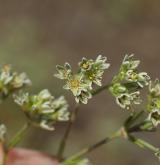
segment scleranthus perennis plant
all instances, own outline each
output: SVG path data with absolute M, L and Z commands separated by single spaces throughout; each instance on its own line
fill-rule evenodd
M 102 86 L 102 80 L 105 70 L 109 68 L 110 64 L 107 62 L 107 58 L 100 55 L 95 59 L 96 60 L 84 58 L 78 63 L 78 70 L 74 72 L 69 63 L 65 63 L 63 66 L 59 65 L 56 66 L 56 72 L 54 76 L 64 81 L 64 85 L 63 88 L 71 92 L 75 98 L 75 108 L 71 111 L 69 111 L 69 104 L 63 95 L 57 98 L 56 98 L 46 89 L 42 90 L 37 94 L 31 94 L 24 89 L 24 87 L 30 85 L 31 82 L 25 73 L 20 74 L 12 71 L 10 66 L 6 65 L 1 68 L 0 75 L 0 88 L 1 100 L 4 101 L 8 96 L 12 95 L 15 103 L 19 106 L 19 109 L 26 115 L 26 123 L 18 133 L 12 139 L 6 140 L 6 134 L 7 130 L 4 124 L 0 124 L 0 143 L 4 145 L 5 153 L 4 165 L 7 165 L 7 156 L 10 150 L 15 147 L 21 140 L 25 134 L 26 130 L 32 125 L 50 131 L 56 131 L 55 124 L 59 122 L 66 122 L 67 124 L 65 132 L 61 139 L 57 154 L 59 165 L 91 165 L 90 161 L 86 157 L 89 153 L 119 137 L 123 138 L 144 149 L 150 150 L 156 157 L 160 158 L 160 149 L 140 138 L 137 138 L 136 134 L 140 132 L 144 134 L 149 132 L 152 133 L 156 131 L 160 123 L 160 83 L 157 78 L 154 82 L 147 73 L 139 71 L 138 67 L 141 61 L 134 59 L 134 55 L 126 55 L 123 60 L 117 75 L 113 76 L 112 81 Z M 95 143 L 68 157 L 63 156 L 66 148 L 68 138 L 79 111 L 81 104 L 87 104 L 89 99 L 103 91 L 109 91 L 115 99 L 118 106 L 128 111 L 121 113 L 128 113 L 129 115 L 120 128 L 111 135 L 107 136 Z M 141 94 L 141 90 L 147 90 L 147 102 L 142 99 Z M 138 105 L 141 105 L 142 102 L 144 106 L 144 110 L 140 111 L 138 109 Z

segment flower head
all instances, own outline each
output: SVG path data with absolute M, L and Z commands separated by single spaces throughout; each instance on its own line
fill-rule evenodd
M 5 136 L 7 132 L 7 129 L 5 125 L 4 124 L 0 124 L 0 142 L 4 142 L 5 140 Z
M 157 78 L 154 82 L 150 81 L 149 86 L 149 91 L 151 95 L 151 96 L 157 98 L 155 97 L 160 97 L 160 83 L 158 79 Z
M 69 64 L 67 63 L 63 66 L 57 66 L 57 69 L 58 73 L 54 75 L 58 78 L 66 80 L 64 87 L 64 89 L 69 90 L 72 92 L 75 97 L 76 102 L 78 102 L 86 104 L 88 101 L 92 96 L 91 92 L 93 88 L 93 84 L 95 84 L 99 86 L 101 86 L 102 82 L 102 77 L 104 73 L 104 70 L 108 68 L 111 65 L 108 63 L 106 63 L 107 59 L 106 57 L 102 57 L 100 54 L 96 59 L 95 61 L 91 59 L 82 58 L 82 60 L 83 61 L 79 62 L 79 71 L 76 73 L 74 75 Z
M 72 74 L 71 67 L 69 63 L 65 63 L 64 66 L 57 65 L 56 67 L 58 74 L 57 72 L 54 76 L 60 79 L 64 79 L 64 80 L 69 78 Z
M 146 72 L 138 72 L 138 67 L 140 63 L 140 61 L 139 60 L 135 60 L 133 59 L 134 55 L 133 54 L 131 55 L 127 55 L 125 56 L 121 66 L 118 78 L 123 81 L 131 82 L 133 83 L 137 83 L 140 88 L 144 88 L 143 87 L 148 85 L 150 80 L 150 78 Z
M 80 65 L 81 70 L 85 71 L 90 70 L 94 62 L 94 61 L 90 59 L 91 60 L 89 60 L 84 57 L 83 57 L 81 62 L 79 62 L 79 67 Z
M 118 74 L 113 78 L 111 87 L 110 88 L 111 93 L 116 97 L 116 101 L 118 105 L 122 108 L 126 109 L 130 109 L 129 107 L 133 104 L 140 104 L 141 102 L 140 96 L 140 92 L 139 90 L 143 88 L 145 86 L 149 85 L 150 78 L 146 72 L 138 72 L 137 66 L 138 67 L 140 63 L 140 61 L 139 60 L 135 60 L 133 59 L 133 55 L 128 56 L 127 54 L 124 58 L 124 59 L 120 68 L 120 70 Z
M 122 108 L 126 109 L 130 109 L 131 105 L 134 104 L 140 104 L 141 102 L 140 95 L 139 97 L 140 93 L 141 92 L 137 91 L 133 93 L 124 93 L 120 95 L 117 96 L 116 99 L 117 104 Z
M 75 97 L 76 102 L 79 103 L 87 104 L 88 100 L 92 98 L 92 96 L 91 92 L 87 91 L 81 91 L 81 94 Z
M 82 92 L 82 91 L 86 92 L 87 90 L 91 90 L 92 86 L 91 88 L 91 84 L 89 80 L 88 82 L 86 79 L 86 82 L 83 78 L 83 74 L 79 73 L 81 74 L 77 74 L 70 77 L 66 83 L 66 86 L 65 84 L 64 89 L 71 90 L 74 96 L 79 96 Z
M 150 82 L 149 89 L 148 99 L 147 110 L 149 114 L 148 116 L 148 120 L 150 120 L 153 124 L 155 127 L 159 125 L 160 123 L 160 90 L 159 92 L 160 88 L 160 84 L 158 79 L 157 78 L 154 82 Z
M 148 85 L 149 83 L 150 78 L 146 72 L 144 72 L 136 73 L 136 72 L 132 70 L 128 70 L 126 73 L 125 80 L 129 82 L 133 82 L 138 84 L 139 87 L 143 88 L 143 87 Z
M 68 106 L 67 102 L 63 96 L 59 97 L 60 98 L 55 99 L 47 89 L 43 90 L 38 94 L 36 95 L 31 95 L 28 93 L 23 93 L 19 95 L 15 95 L 14 98 L 15 98 L 15 102 L 20 106 L 30 121 L 36 125 L 41 127 L 45 129 L 52 130 L 54 129 L 53 125 L 58 121 L 65 121 L 69 120 L 69 115 Z
M 148 120 L 152 122 L 152 123 L 155 127 L 159 125 L 160 123 L 160 109 L 153 109 L 152 112 L 149 113 Z
M 100 54 L 96 59 L 95 61 L 91 60 L 87 60 L 86 58 L 84 63 L 84 59 L 83 57 L 81 64 L 80 62 L 80 67 L 86 78 L 87 79 L 93 83 L 99 86 L 101 86 L 102 85 L 101 80 L 102 82 L 102 77 L 104 73 L 104 70 L 109 68 L 110 64 L 105 62 L 107 61 L 107 58 L 106 57 L 102 57 Z M 85 66 L 88 69 L 84 69 Z
M 18 74 L 17 72 L 13 72 L 11 66 L 9 65 L 3 65 L 5 66 L 1 67 L 0 72 L 0 92 L 1 98 L 2 100 L 8 96 L 15 91 L 24 87 L 25 86 L 31 85 L 31 81 L 30 80 L 25 73 L 22 73 Z
M 140 62 L 140 60 L 135 60 L 133 59 L 134 55 L 132 54 L 130 55 L 125 55 L 125 56 L 122 63 L 123 70 L 127 70 L 126 71 L 130 70 L 134 70 L 139 66 Z

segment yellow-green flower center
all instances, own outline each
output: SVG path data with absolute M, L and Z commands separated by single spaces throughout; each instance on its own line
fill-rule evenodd
M 80 81 L 78 79 L 74 79 L 70 81 L 70 87 L 73 88 L 79 88 L 80 84 Z
M 92 73 L 89 75 L 89 79 L 92 80 L 94 80 L 96 76 L 96 74 Z
M 85 63 L 83 63 L 82 66 L 84 69 L 88 69 L 89 67 L 89 63 L 87 62 Z

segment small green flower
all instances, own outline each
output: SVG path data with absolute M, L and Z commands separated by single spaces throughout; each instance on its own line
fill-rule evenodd
M 69 90 L 71 90 L 74 96 L 79 96 L 83 90 L 85 93 L 88 89 L 90 90 L 92 89 L 90 81 L 85 80 L 87 81 L 85 81 L 83 78 L 83 74 L 79 73 L 81 74 L 77 74 L 70 77 L 66 83 L 66 85 L 62 88 Z
M 14 98 L 15 98 L 15 102 L 21 107 L 25 114 L 28 118 L 34 125 L 39 126 L 45 129 L 49 130 L 53 130 L 54 128 L 54 124 L 58 121 L 65 121 L 69 120 L 69 115 L 68 106 L 67 102 L 63 96 L 62 96 L 58 98 L 56 100 L 46 88 L 45 90 L 43 90 L 37 95 L 31 95 L 28 93 L 23 93 L 19 95 L 15 95 Z
M 124 108 L 129 109 L 130 108 L 131 102 L 131 98 L 129 94 L 124 94 L 126 93 L 122 94 L 116 97 L 116 102 L 120 107 L 126 109 Z
M 86 65 L 86 67 L 88 63 L 88 68 L 86 70 L 82 69 L 83 72 L 84 70 L 83 74 L 84 72 L 84 75 L 86 78 L 87 79 L 93 83 L 99 86 L 103 85 L 102 84 L 102 77 L 104 73 L 104 70 L 109 68 L 110 64 L 105 62 L 107 61 L 107 58 L 106 57 L 102 57 L 100 54 L 95 61 L 91 60 L 88 60 L 84 62 L 83 59 L 81 63 L 80 62 L 80 66 L 82 65 Z
M 29 85 L 31 85 L 31 81 L 30 80 L 25 73 L 22 73 L 18 74 L 17 72 L 13 72 L 11 66 L 9 65 L 3 65 L 5 66 L 1 67 L 0 72 L 0 92 L 1 98 L 2 100 L 11 94 L 15 91 Z
M 7 132 L 7 129 L 5 125 L 4 124 L 0 124 L 0 142 L 4 142 L 5 141 L 5 137 Z
M 133 104 L 141 104 L 142 102 L 141 98 L 140 97 L 140 92 L 138 91 L 134 91 L 136 92 L 130 93 L 130 95 L 132 99 Z
M 125 80 L 129 82 L 136 82 L 139 86 L 139 87 L 143 88 L 145 86 L 149 85 L 149 82 L 150 78 L 146 72 L 144 72 L 136 73 L 136 72 L 132 70 L 128 70 L 125 77 Z
M 160 123 L 160 109 L 153 109 L 152 112 L 149 113 L 148 120 L 152 122 L 152 123 L 156 128 Z
M 56 68 L 58 73 L 54 75 L 56 77 L 60 79 L 64 79 L 64 80 L 69 78 L 72 74 L 71 67 L 69 63 L 65 63 L 64 66 L 57 65 Z
M 159 125 L 160 123 L 160 84 L 158 79 L 157 78 L 154 82 L 150 82 L 149 87 L 148 102 L 147 106 L 147 110 L 149 114 L 148 116 L 148 120 L 152 122 L 155 127 Z
M 123 70 L 127 70 L 126 71 L 130 70 L 134 70 L 139 66 L 140 62 L 140 60 L 135 60 L 133 59 L 134 55 L 132 54 L 130 55 L 125 55 L 124 59 L 122 63 Z
M 116 101 L 119 106 L 124 109 L 130 109 L 132 103 L 133 104 L 140 104 L 141 102 L 140 95 L 139 97 L 140 93 L 141 92 L 137 91 L 133 93 L 128 94 L 130 93 L 126 93 L 120 94 L 120 95 L 116 97 Z
M 119 83 L 115 83 L 111 85 L 110 89 L 111 93 L 115 96 L 118 96 L 127 92 L 127 88 L 121 84 Z
M 17 75 L 19 74 L 16 75 L 12 83 L 14 89 L 15 88 L 17 88 L 15 89 L 20 88 L 26 85 L 31 85 L 31 82 L 29 78 L 28 80 L 28 77 L 26 73 L 20 73 L 22 74 Z
M 92 95 L 90 91 L 81 91 L 81 94 L 75 97 L 76 102 L 79 103 L 87 104 L 89 99 L 93 98 L 92 97 Z
M 116 97 L 116 101 L 118 105 L 122 108 L 130 109 L 131 104 L 140 104 L 141 102 L 140 96 L 140 92 L 139 90 L 148 85 L 149 85 L 150 78 L 146 72 L 138 72 L 137 66 L 138 67 L 140 63 L 140 61 L 139 60 L 135 60 L 133 59 L 133 55 L 127 55 L 125 56 L 119 71 L 118 75 L 115 76 L 112 81 L 110 89 L 111 93 Z
M 150 77 L 146 72 L 142 72 L 138 73 L 137 81 L 138 85 L 142 88 L 145 86 L 148 86 L 149 85 Z
M 91 60 L 89 60 L 84 57 L 83 57 L 81 62 L 79 64 L 80 68 L 84 71 L 90 70 L 94 62 L 94 61 L 90 59 Z
M 156 79 L 154 82 L 150 81 L 149 86 L 149 91 L 152 97 L 155 98 L 160 97 L 160 84 L 159 79 Z

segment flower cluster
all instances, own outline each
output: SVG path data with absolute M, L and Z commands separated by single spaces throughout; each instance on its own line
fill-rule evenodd
M 67 63 L 63 66 L 58 65 L 56 68 L 58 73 L 54 75 L 57 77 L 57 78 L 65 80 L 66 84 L 64 85 L 64 89 L 71 90 L 71 91 L 75 97 L 76 102 L 79 103 L 79 102 L 82 103 L 87 104 L 88 101 L 92 96 L 91 92 L 93 88 L 93 84 L 100 86 L 102 85 L 102 78 L 105 69 L 109 68 L 110 64 L 105 62 L 107 61 L 107 58 L 106 57 L 102 57 L 100 54 L 95 60 L 83 58 L 81 62 L 79 62 L 79 70 L 75 75 L 72 71 L 71 66 Z
M 5 125 L 4 124 L 0 124 L 0 142 L 4 142 L 5 140 L 5 136 L 7 132 L 7 129 Z
M 60 165 L 91 165 L 91 163 L 88 159 L 84 158 L 86 159 L 77 159 L 66 161 Z
M 140 92 L 139 90 L 143 88 L 145 86 L 149 85 L 149 82 L 150 78 L 146 72 L 138 72 L 138 69 L 137 69 L 140 63 L 140 61 L 139 60 L 135 60 L 133 59 L 133 55 L 126 55 L 123 61 L 118 74 L 113 78 L 111 87 L 110 88 L 111 93 L 116 97 L 116 101 L 118 105 L 122 108 L 126 109 L 130 109 L 130 106 L 133 104 L 140 104 L 141 102 L 140 96 Z
M 2 100 L 7 97 L 7 96 L 15 91 L 24 87 L 25 86 L 31 85 L 31 81 L 30 80 L 25 73 L 22 73 L 18 74 L 17 72 L 13 72 L 11 66 L 9 65 L 5 65 L 1 67 L 0 72 L 0 99 Z
M 157 78 L 154 82 L 150 82 L 149 89 L 148 102 L 147 109 L 149 113 L 148 120 L 152 121 L 153 125 L 156 126 L 159 124 L 160 124 L 160 83 L 158 79 Z
M 20 105 L 25 114 L 28 118 L 30 122 L 31 122 L 37 126 L 39 126 L 42 128 L 49 130 L 54 130 L 54 129 L 53 125 L 58 121 L 65 121 L 69 120 L 69 115 L 68 106 L 67 102 L 63 96 L 59 97 L 60 98 L 55 99 L 47 89 L 43 90 L 38 94 L 36 95 L 29 95 L 29 93 L 22 93 L 18 95 L 14 95 L 15 101 L 18 105 Z

